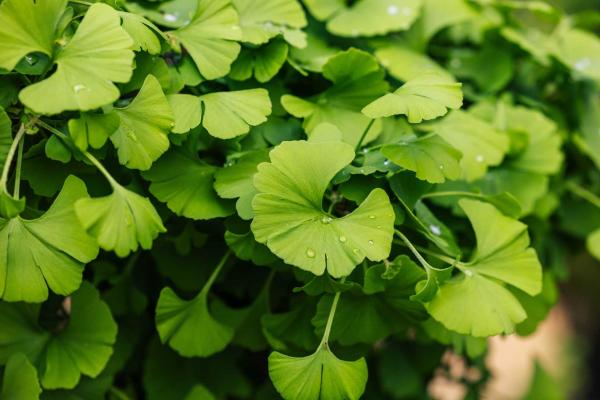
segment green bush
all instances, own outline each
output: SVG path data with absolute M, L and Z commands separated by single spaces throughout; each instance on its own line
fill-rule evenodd
M 490 335 L 531 335 L 557 300 L 557 283 L 569 275 L 565 257 L 586 250 L 600 259 L 600 41 L 590 30 L 598 26 L 598 18 L 565 15 L 545 2 L 502 0 L 243 0 L 138 0 L 134 1 L 0 0 L 0 355 L 0 399 L 327 399 L 385 399 L 426 398 L 427 386 L 449 348 L 480 372 L 459 379 L 476 399 L 490 376 L 484 362 Z

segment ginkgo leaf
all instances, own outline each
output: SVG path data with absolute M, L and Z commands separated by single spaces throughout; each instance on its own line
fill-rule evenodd
M 141 16 L 133 13 L 125 12 L 120 12 L 119 14 L 122 20 L 122 28 L 126 31 L 133 41 L 133 50 L 138 51 L 145 51 L 150 54 L 159 54 L 161 50 L 161 45 L 156 33 L 161 33 L 156 26 Z
M 113 191 L 110 195 L 102 197 L 81 199 L 75 202 L 75 213 L 88 233 L 96 239 L 101 248 L 108 251 L 113 251 L 120 257 L 125 257 L 140 246 L 144 249 L 150 249 L 153 241 L 160 233 L 166 231 L 158 214 L 148 199 L 113 182 Z
M 26 356 L 21 353 L 16 353 L 8 359 L 5 367 L 3 379 L 0 379 L 2 383 L 2 388 L 0 392 L 0 399 L 37 400 L 42 391 L 38 381 L 37 371 L 29 361 Z
M 317 19 L 327 19 L 327 29 L 335 35 L 348 37 L 385 35 L 390 32 L 408 29 L 419 16 L 422 0 L 360 0 L 350 3 L 338 0 L 305 0 L 306 6 Z
M 120 25 L 119 13 L 107 5 L 100 3 L 91 6 L 70 41 L 58 51 L 53 60 L 57 65 L 56 71 L 48 78 L 27 87 L 20 92 L 19 97 L 24 104 L 36 112 L 44 114 L 56 114 L 66 110 L 91 110 L 115 101 L 121 95 L 113 82 L 126 82 L 130 79 L 132 72 L 133 51 L 131 50 L 132 40 Z M 46 95 L 53 92 L 51 98 Z
M 146 170 L 169 148 L 168 134 L 174 124 L 174 118 L 169 104 L 163 92 L 157 79 L 152 75 L 147 75 L 144 84 L 137 95 L 127 107 L 114 110 L 120 119 L 119 128 L 109 137 L 118 151 L 119 162 L 129 168 L 135 169 Z
M 388 117 L 394 115 L 406 115 L 410 123 L 419 123 L 425 120 L 431 120 L 445 115 L 449 109 L 459 109 L 462 105 L 463 97 L 460 84 L 441 76 L 430 74 L 426 74 L 409 81 L 395 91 L 377 99 L 363 108 L 362 112 L 372 118 Z
M 586 240 L 586 245 L 588 250 L 596 259 L 600 260 L 600 229 L 598 229 L 593 232 L 589 234 Z
M 162 290 L 156 307 L 156 326 L 162 343 L 167 343 L 182 356 L 189 357 L 207 357 L 221 351 L 230 343 L 234 336 L 234 331 L 233 327 L 217 320 L 211 315 L 208 302 L 208 296 L 211 286 L 227 260 L 227 254 L 215 269 L 202 289 L 197 296 L 190 300 L 183 300 L 171 289 L 167 287 Z
M 117 334 L 117 326 L 107 305 L 100 300 L 99 292 L 85 281 L 80 288 L 68 299 L 68 319 L 52 331 L 45 330 L 37 323 L 42 305 L 21 303 L 12 304 L 0 302 L 0 323 L 3 328 L 0 332 L 0 363 L 5 363 L 12 353 L 22 352 L 37 369 L 42 386 L 46 389 L 69 388 L 75 387 L 83 375 L 94 378 L 100 374 L 106 365 L 112 353 Z
M 80 150 L 85 151 L 89 146 L 95 149 L 101 148 L 105 143 L 112 133 L 118 129 L 120 122 L 119 116 L 114 113 L 104 114 L 86 113 L 82 113 L 79 119 L 69 119 L 68 126 L 70 135 L 76 145 Z
M 437 122 L 430 128 L 447 142 L 462 153 L 460 163 L 463 178 L 468 181 L 478 179 L 485 175 L 489 166 L 496 166 L 500 164 L 509 149 L 509 136 L 495 129 L 491 124 L 468 113 L 460 111 L 455 111 L 439 122 Z
M 515 326 L 526 318 L 526 312 L 513 294 L 506 288 L 505 284 L 515 287 L 532 296 L 537 295 L 542 289 L 542 271 L 535 250 L 529 247 L 529 238 L 526 225 L 503 215 L 492 205 L 474 200 L 461 199 L 459 204 L 467 215 L 473 227 L 477 241 L 477 247 L 470 261 L 464 264 L 456 264 L 461 273 L 442 284 L 434 297 L 426 306 L 430 315 L 449 329 L 463 334 L 482 337 L 515 332 Z M 459 308 L 461 313 L 455 313 Z
M 81 283 L 84 264 L 95 259 L 98 253 L 98 247 L 94 240 L 85 233 L 72 208 L 74 202 L 87 198 L 88 194 L 84 182 L 71 175 L 65 182 L 63 188 L 50 208 L 39 218 L 30 220 L 24 219 L 19 216 L 9 219 L 0 219 L 0 261 L 0 299 L 7 301 L 16 301 L 39 302 L 46 300 L 48 296 L 48 288 L 57 294 L 68 295 L 77 289 Z
M 224 237 L 227 244 L 239 259 L 250 261 L 257 265 L 268 265 L 274 262 L 276 258 L 265 245 L 257 242 L 256 241 L 251 231 L 244 233 L 236 233 L 228 230 L 225 233 Z
M 175 149 L 162 156 L 149 171 L 144 172 L 143 177 L 151 182 L 149 190 L 156 198 L 165 203 L 174 213 L 193 219 L 209 219 L 227 216 L 233 213 L 232 204 L 219 198 L 213 188 L 213 176 L 218 168 L 202 162 L 198 157 L 187 154 L 179 149 Z
M 231 0 L 239 15 L 239 21 L 242 32 L 242 36 L 241 41 L 250 43 L 256 45 L 267 43 L 271 38 L 280 34 L 294 46 L 294 40 L 288 40 L 290 34 L 288 31 L 293 30 L 297 31 L 307 24 L 303 9 L 297 0 L 272 0 L 267 2 L 262 0 Z
M 434 74 L 443 77 L 447 80 L 453 80 L 454 78 L 450 73 L 425 54 L 420 53 L 410 48 L 395 43 L 392 45 L 387 45 L 377 49 L 374 54 L 391 76 L 399 80 L 405 81 L 409 81 L 418 77 L 424 74 Z
M 254 76 L 257 81 L 263 83 L 272 79 L 278 72 L 286 61 L 288 54 L 288 45 L 284 42 L 280 40 L 273 40 L 265 45 L 257 48 L 244 48 L 237 59 L 232 65 L 230 74 L 228 76 L 233 79 L 242 81 L 249 79 Z
M 257 171 L 257 166 L 262 162 L 269 161 L 268 152 L 264 150 L 257 150 L 243 155 L 232 165 L 228 165 L 215 173 L 215 181 L 214 188 L 220 197 L 228 199 L 238 199 L 236 203 L 236 208 L 239 215 L 242 219 L 252 219 L 253 215 L 252 204 L 252 200 L 256 192 L 253 183 L 253 178 Z
M 68 0 L 48 0 L 44 1 L 26 0 L 5 0 L 0 5 L 0 53 L 2 57 L 0 61 L 0 67 L 9 71 L 13 70 L 19 61 L 29 53 L 38 52 L 52 56 L 54 48 L 54 42 L 57 35 L 58 24 L 65 10 Z
M 10 148 L 13 141 L 12 132 L 12 125 L 10 119 L 4 110 L 0 106 L 0 166 L 4 166 Z
M 259 125 L 267 120 L 267 116 L 271 114 L 271 102 L 267 90 L 263 89 L 250 89 L 230 92 L 215 92 L 200 96 L 200 100 L 204 106 L 204 112 L 202 122 L 203 125 L 211 135 L 221 139 L 229 139 L 248 132 L 251 126 Z
M 417 178 L 433 183 L 442 183 L 447 179 L 454 180 L 459 178 L 461 173 L 459 162 L 461 157 L 461 153 L 437 135 L 408 139 L 399 143 L 386 145 L 380 151 L 393 163 L 416 173 Z
M 242 31 L 239 25 L 239 17 L 230 0 L 198 0 L 196 12 L 191 22 L 182 28 L 167 33 L 180 42 L 190 54 L 203 77 L 210 80 L 225 76 L 230 71 L 230 66 L 237 56 L 240 50 L 240 45 L 234 41 L 242 40 Z
M 346 361 L 338 359 L 326 345 L 321 345 L 313 355 L 302 357 L 292 357 L 276 352 L 271 353 L 269 357 L 269 375 L 276 389 L 285 400 L 335 400 L 339 399 L 358 400 L 364 392 L 368 375 L 368 370 L 364 357 L 354 361 Z
M 374 57 L 363 51 L 352 48 L 346 51 L 341 52 L 331 57 L 323 67 L 323 76 L 333 83 L 331 87 L 318 95 L 305 99 L 290 95 L 283 95 L 280 102 L 286 110 L 295 117 L 304 118 L 303 127 L 310 134 L 320 123 L 330 123 L 336 126 L 344 135 L 344 141 L 355 147 L 372 120 L 361 113 L 362 108 L 386 92 L 388 87 L 384 79 L 384 73 Z M 374 140 L 381 130 L 381 123 L 377 120 L 371 127 L 363 141 L 364 144 Z
M 600 83 L 600 57 L 597 55 L 600 50 L 600 41 L 597 36 L 590 32 L 578 29 L 567 29 L 559 34 L 556 54 L 558 59 L 573 70 L 577 74 L 593 79 Z
M 200 124 L 202 119 L 202 109 L 198 97 L 188 94 L 174 94 L 167 96 L 168 101 L 173 112 L 175 124 L 172 129 L 172 132 L 177 134 L 186 133 Z
M 354 152 L 352 146 L 339 142 L 320 142 L 293 141 L 281 143 L 270 152 L 271 163 L 263 163 L 258 166 L 258 172 L 254 177 L 254 185 L 258 193 L 252 203 L 255 216 L 251 226 L 257 241 L 266 244 L 272 252 L 288 263 L 321 276 L 327 270 L 332 277 L 347 276 L 365 257 L 375 261 L 381 260 L 389 255 L 393 233 L 394 213 L 386 193 L 381 189 L 374 189 L 357 209 L 341 218 L 336 218 L 322 210 L 323 197 L 329 183 L 336 173 L 353 160 Z

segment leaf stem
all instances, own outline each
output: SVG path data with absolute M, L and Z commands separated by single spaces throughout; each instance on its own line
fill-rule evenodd
M 396 229 L 395 232 L 398 237 L 404 242 L 405 246 L 409 248 L 409 249 L 422 266 L 426 269 L 437 270 L 439 271 L 439 269 L 432 266 L 425 260 L 417 249 L 403 233 Z M 447 257 L 433 253 L 431 255 L 435 254 L 435 257 L 437 257 L 441 260 L 447 262 L 452 265 L 456 265 L 456 260 L 451 259 Z
M 375 119 L 371 119 L 363 132 L 359 141 L 355 148 L 355 152 L 358 152 L 364 141 L 368 132 L 375 121 Z
M 120 389 L 114 386 L 112 386 L 109 390 L 109 391 L 113 396 L 119 400 L 130 400 L 130 397 L 124 392 Z
M 600 197 L 589 191 L 580 186 L 573 181 L 569 181 L 566 185 L 567 189 L 572 193 L 581 198 L 587 201 L 596 207 L 600 208 Z
M 25 137 L 19 141 L 15 171 L 15 178 L 13 196 L 14 198 L 18 199 L 20 194 L 20 188 L 21 172 Z
M 336 311 L 339 299 L 341 292 L 337 292 L 334 297 L 327 321 L 323 336 L 320 344 L 318 348 L 322 347 L 328 350 L 329 344 L 329 337 L 331 332 L 333 321 Z M 340 281 L 341 284 L 346 280 L 344 276 Z
M 8 192 L 7 187 L 8 175 L 10 170 L 10 166 L 21 141 L 25 134 L 26 129 L 24 124 L 22 123 L 15 137 L 12 142 L 3 167 L 2 174 L 0 178 L 0 185 L 4 192 Z
M 460 262 L 447 256 L 438 253 L 422 247 L 413 245 L 413 247 L 421 253 L 423 253 L 438 259 L 439 260 L 447 263 L 453 265 L 459 264 Z M 408 247 L 405 241 L 400 241 L 394 240 L 394 243 L 403 246 Z M 440 269 L 430 266 L 433 269 L 438 270 Z
M 203 297 L 207 296 L 214 282 L 225 264 L 232 253 L 232 251 L 228 250 L 221 259 L 215 269 L 212 273 L 199 294 L 198 297 Z

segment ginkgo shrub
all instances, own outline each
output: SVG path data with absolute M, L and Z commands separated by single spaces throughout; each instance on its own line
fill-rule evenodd
M 430 380 L 446 368 L 444 353 L 455 352 L 476 373 L 454 378 L 476 399 L 491 376 L 485 364 L 489 336 L 533 333 L 558 299 L 557 284 L 568 276 L 568 255 L 585 252 L 600 259 L 600 39 L 587 28 L 591 21 L 568 15 L 542 1 L 468 0 L 365 0 L 347 1 L 287 0 L 0 0 L 0 395 L 0 399 L 264 399 L 309 400 L 426 398 Z

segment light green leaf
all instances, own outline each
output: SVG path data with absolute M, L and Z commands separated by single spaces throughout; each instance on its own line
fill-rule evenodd
M 367 382 L 368 370 L 364 358 L 354 361 L 346 361 L 338 359 L 327 346 L 323 345 L 312 355 L 304 357 L 292 357 L 276 352 L 271 353 L 269 357 L 269 375 L 276 389 L 285 400 L 336 400 L 341 399 L 358 400 L 363 393 Z
M 404 141 L 396 144 L 387 145 L 382 148 L 381 152 L 393 163 L 416 173 L 417 178 L 433 183 L 442 183 L 447 179 L 454 180 L 460 178 L 461 170 L 459 164 L 461 153 L 440 137 L 435 135 L 418 138 L 408 138 Z
M 237 59 L 233 64 L 229 77 L 236 80 L 246 80 L 254 76 L 257 81 L 263 83 L 269 81 L 279 72 L 286 60 L 288 55 L 288 45 L 280 40 L 273 40 L 267 44 L 258 48 L 244 48 Z
M 42 390 L 38 381 L 37 371 L 29 361 L 26 356 L 20 353 L 16 353 L 9 358 L 5 367 L 2 389 L 0 393 L 0 399 L 31 400 L 37 400 Z
M 175 124 L 171 132 L 178 134 L 185 133 L 201 124 L 202 116 L 202 109 L 198 97 L 187 94 L 174 94 L 167 96 L 168 101 L 173 112 Z
M 327 19 L 327 29 L 335 35 L 348 37 L 384 35 L 390 32 L 405 30 L 409 28 L 419 15 L 422 2 L 421 0 L 358 0 L 349 5 L 341 0 L 305 0 L 304 2 L 312 14 L 318 19 Z
M 452 75 L 433 60 L 426 55 L 406 47 L 395 44 L 393 45 L 387 45 L 376 50 L 374 54 L 391 76 L 402 81 L 409 81 L 418 77 L 424 74 L 436 74 L 441 76 L 448 80 L 455 80 Z
M 509 138 L 506 134 L 495 129 L 494 126 L 479 118 L 463 111 L 454 111 L 442 120 L 432 125 L 431 129 L 451 145 L 462 153 L 460 163 L 463 178 L 468 181 L 479 179 L 485 175 L 489 166 L 496 166 L 500 164 L 509 149 Z
M 347 276 L 365 257 L 375 261 L 381 260 L 389 255 L 393 233 L 394 213 L 386 193 L 380 189 L 373 190 L 360 206 L 351 213 L 341 218 L 336 218 L 322 210 L 323 197 L 331 179 L 354 158 L 353 148 L 345 143 L 337 142 L 312 143 L 304 141 L 282 142 L 270 152 L 271 163 L 260 164 L 253 181 L 258 193 L 253 200 L 254 218 L 251 226 L 257 242 L 266 243 L 271 251 L 288 263 L 321 276 L 326 270 L 334 277 Z
M 52 332 L 43 329 L 38 323 L 41 305 L 18 303 L 13 304 L 0 302 L 0 323 L 3 328 L 0 332 L 0 363 L 5 363 L 12 354 L 19 352 L 24 353 L 36 368 L 40 377 L 40 382 L 45 389 L 72 388 L 76 386 L 82 375 L 94 378 L 100 374 L 106 365 L 113 351 L 112 347 L 116 340 L 117 326 L 107 305 L 101 301 L 97 290 L 85 281 L 79 290 L 62 303 L 67 308 L 69 317 L 65 324 Z
M 117 100 L 120 94 L 113 82 L 126 82 L 130 79 L 132 72 L 133 51 L 131 51 L 132 41 L 120 24 L 119 13 L 107 5 L 99 3 L 91 6 L 71 40 L 55 54 L 53 61 L 58 65 L 56 71 L 48 78 L 27 87 L 20 92 L 19 97 L 24 104 L 36 112 L 44 114 L 56 114 L 66 110 L 89 110 L 97 108 Z M 47 93 L 54 93 L 50 98 Z
M 156 198 L 165 203 L 175 214 L 196 220 L 217 218 L 230 215 L 233 211 L 231 204 L 220 199 L 213 188 L 213 176 L 218 168 L 202 162 L 198 157 L 187 154 L 177 148 L 167 153 L 156 162 L 153 168 L 143 174 L 144 178 L 151 182 L 149 190 Z
M 597 229 L 589 235 L 588 236 L 586 241 L 586 245 L 588 250 L 596 259 L 600 260 L 600 229 Z
M 447 328 L 462 334 L 482 337 L 515 332 L 515 326 L 526 318 L 526 313 L 517 299 L 504 285 L 507 284 L 517 288 L 532 296 L 536 295 L 542 290 L 542 271 L 535 250 L 529 247 L 529 238 L 526 225 L 503 215 L 492 205 L 473 200 L 462 199 L 459 203 L 472 224 L 477 240 L 477 247 L 470 261 L 465 264 L 456 264 L 461 273 L 441 285 L 434 298 L 425 305 L 430 314 Z
M 40 52 L 52 57 L 54 47 L 54 42 L 57 32 L 58 24 L 65 10 L 67 0 L 48 0 L 44 1 L 24 0 L 5 0 L 0 6 L 0 53 L 2 57 L 0 61 L 0 67 L 9 71 L 13 70 L 19 61 L 29 53 Z
M 216 268 L 199 294 L 189 301 L 183 300 L 170 288 L 165 288 L 161 291 L 156 310 L 156 326 L 162 343 L 166 343 L 184 357 L 207 357 L 223 350 L 230 343 L 234 336 L 234 329 L 230 326 L 215 319 L 209 311 L 208 296 L 211 286 L 227 260 L 226 255 Z
M 442 2 L 435 0 L 423 0 L 423 6 L 421 16 L 417 22 L 412 27 L 408 34 L 416 36 L 420 46 L 424 48 L 431 38 L 439 31 L 447 27 L 460 24 L 470 20 L 480 18 L 480 16 L 467 0 L 446 0 Z
M 169 104 L 163 92 L 157 79 L 152 75 L 147 75 L 144 84 L 137 95 L 127 107 L 114 110 L 120 119 L 119 128 L 109 137 L 118 151 L 119 162 L 127 167 L 132 169 L 147 170 L 169 147 L 168 133 L 174 125 L 174 118 Z
M 215 92 L 200 96 L 200 100 L 204 105 L 204 112 L 202 120 L 203 125 L 211 135 L 221 139 L 229 139 L 247 133 L 251 126 L 259 125 L 267 120 L 266 116 L 271 115 L 271 102 L 267 90 L 262 89 L 252 89 L 228 92 Z
M 198 0 L 196 12 L 192 20 L 185 26 L 168 34 L 180 42 L 190 54 L 203 77 L 210 80 L 225 76 L 229 72 L 231 63 L 235 60 L 240 50 L 240 45 L 234 41 L 242 39 L 242 31 L 239 25 L 238 15 L 230 0 Z
M 449 109 L 457 109 L 462 106 L 463 98 L 461 89 L 462 85 L 444 77 L 433 74 L 426 74 L 409 81 L 392 93 L 388 93 L 372 102 L 363 108 L 362 112 L 371 118 L 389 117 L 395 115 L 406 115 L 410 123 L 419 123 L 425 120 L 431 120 L 445 115 Z
M 272 0 L 268 1 L 258 0 L 232 0 L 233 3 L 239 14 L 240 24 L 242 35 L 241 41 L 250 43 L 256 45 L 267 43 L 270 39 L 281 33 L 287 41 L 288 30 L 293 30 L 297 31 L 307 24 L 303 9 L 297 0 Z M 292 40 L 290 44 L 295 45 Z
M 75 213 L 89 234 L 95 238 L 102 249 L 109 251 L 113 251 L 120 257 L 124 257 L 133 251 L 137 251 L 139 245 L 144 249 L 150 249 L 153 241 L 159 233 L 166 231 L 158 214 L 148 199 L 128 190 L 112 181 L 113 191 L 110 195 L 102 197 L 81 199 L 75 202 Z
M 105 114 L 85 113 L 81 113 L 80 118 L 69 120 L 68 125 L 70 135 L 76 145 L 80 150 L 85 151 L 89 146 L 95 149 L 101 148 L 105 143 L 111 134 L 118 129 L 120 122 L 119 116 L 114 113 Z
M 258 150 L 245 154 L 235 161 L 234 165 L 228 165 L 215 173 L 215 181 L 214 188 L 220 197 L 228 199 L 238 199 L 236 203 L 236 208 L 239 215 L 242 219 L 248 220 L 253 218 L 252 201 L 256 192 L 253 183 L 253 178 L 257 171 L 257 166 L 262 162 L 269 161 L 268 152 L 264 150 Z
M 557 45 L 556 57 L 567 66 L 573 70 L 576 76 L 579 75 L 600 82 L 600 41 L 596 34 L 578 29 L 568 29 L 560 33 Z
M 333 83 L 331 87 L 318 95 L 305 99 L 290 95 L 282 95 L 281 102 L 286 111 L 298 118 L 304 118 L 303 127 L 310 134 L 320 123 L 330 123 L 336 126 L 344 135 L 344 141 L 351 145 L 356 146 L 371 120 L 360 112 L 363 107 L 385 93 L 388 87 L 384 79 L 384 73 L 374 57 L 363 51 L 351 48 L 330 58 L 323 67 L 323 76 Z M 370 129 L 362 144 L 365 144 L 375 139 L 381 129 L 381 123 L 377 121 Z
M 120 12 L 119 14 L 122 20 L 122 28 L 126 31 L 133 41 L 133 50 L 138 51 L 144 51 L 150 54 L 159 54 L 161 51 L 161 44 L 155 32 L 160 32 L 156 26 L 140 15 L 127 12 Z
M 88 197 L 84 182 L 71 175 L 65 182 L 63 188 L 49 210 L 37 219 L 27 220 L 18 216 L 11 219 L 0 219 L 0 297 L 6 301 L 16 301 L 39 302 L 46 300 L 48 296 L 48 288 L 57 294 L 68 295 L 77 289 L 81 282 L 84 264 L 96 258 L 98 251 L 98 247 L 94 240 L 87 235 L 73 212 L 72 203 Z

